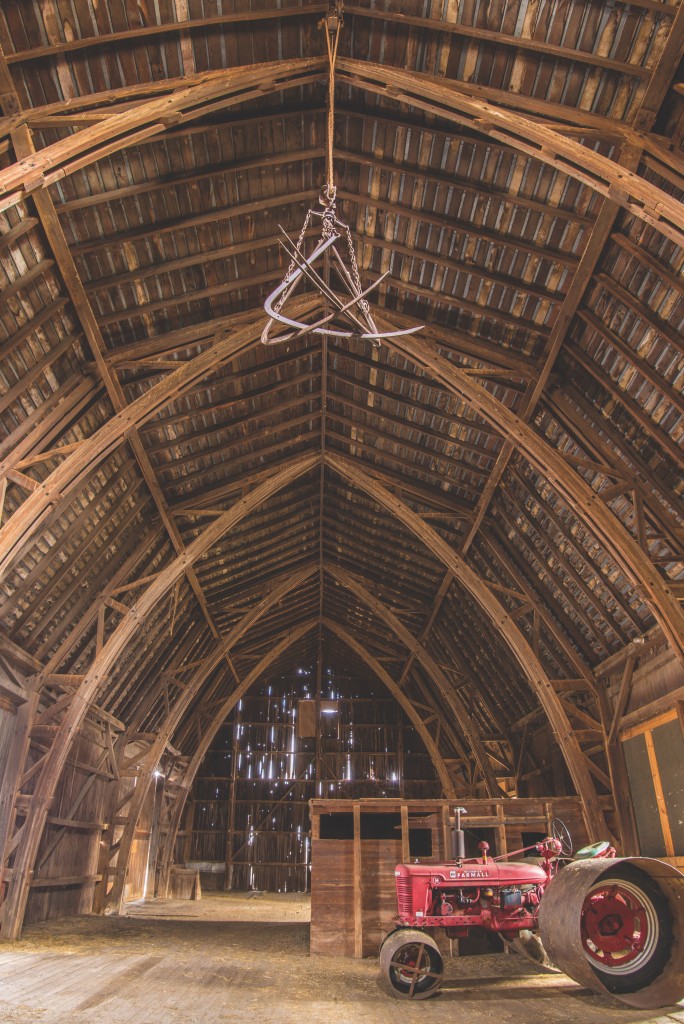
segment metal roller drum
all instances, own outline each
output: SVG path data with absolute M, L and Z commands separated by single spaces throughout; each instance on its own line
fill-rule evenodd
M 684 997 L 684 875 L 671 865 L 652 858 L 597 859 L 572 862 L 563 868 L 547 887 L 540 905 L 539 926 L 541 939 L 550 959 L 572 979 L 599 993 L 611 995 L 630 1006 L 647 1009 L 671 1005 Z

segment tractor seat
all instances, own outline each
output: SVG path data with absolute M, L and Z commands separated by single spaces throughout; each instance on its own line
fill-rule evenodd
M 575 853 L 573 859 L 578 860 L 590 859 L 603 856 L 608 850 L 611 844 L 607 841 L 602 841 L 582 848 Z

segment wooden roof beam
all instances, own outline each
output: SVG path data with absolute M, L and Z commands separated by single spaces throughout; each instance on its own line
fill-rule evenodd
M 561 749 L 582 802 L 590 831 L 600 833 L 605 825 L 594 787 L 582 753 L 571 729 L 559 699 L 539 660 L 506 611 L 468 564 L 428 525 L 399 500 L 367 477 L 353 461 L 328 453 L 325 459 L 331 468 L 386 509 L 409 529 L 444 565 L 470 594 L 505 644 L 542 705 Z
M 261 326 L 257 324 L 245 327 L 228 336 L 219 336 L 211 347 L 189 361 L 182 363 L 179 369 L 168 374 L 145 393 L 114 416 L 57 467 L 50 475 L 44 487 L 30 495 L 8 522 L 0 530 L 0 574 L 14 560 L 20 544 L 24 544 L 47 516 L 50 507 L 106 458 L 128 435 L 133 427 L 138 427 L 153 418 L 159 410 L 181 395 L 210 372 L 235 358 L 258 341 Z M 294 306 L 301 314 L 308 310 L 311 300 L 305 297 L 301 307 Z
M 676 551 L 684 542 L 684 531 L 680 523 L 684 518 L 684 503 L 666 482 L 658 479 L 652 468 L 638 451 L 631 445 L 628 451 L 624 451 L 624 440 L 611 423 L 601 415 L 600 411 L 572 386 L 568 384 L 562 393 L 557 387 L 543 397 L 543 401 L 549 412 L 579 447 L 600 459 L 597 470 L 603 473 L 617 473 L 625 475 L 631 470 L 625 459 L 630 459 L 634 474 L 633 485 L 641 490 L 644 501 L 651 499 L 646 514 L 653 522 L 653 529 L 662 532 L 665 539 Z
M 17 850 L 1 927 L 3 938 L 15 939 L 20 932 L 33 868 L 48 811 L 74 736 L 81 724 L 89 704 L 95 701 L 111 668 L 117 661 L 146 618 L 185 572 L 187 566 L 192 565 L 227 531 L 258 507 L 271 495 L 318 464 L 319 459 L 317 455 L 293 461 L 287 468 L 254 489 L 221 517 L 213 522 L 187 549 L 168 564 L 145 589 L 102 647 L 77 691 L 46 756 L 25 821 L 23 839 Z
M 580 519 L 586 523 L 610 556 L 650 604 L 679 659 L 684 663 L 684 613 L 667 583 L 635 540 L 581 476 L 572 469 L 560 453 L 543 439 L 533 428 L 483 389 L 480 385 L 454 365 L 437 354 L 428 343 L 416 336 L 411 336 L 409 340 L 402 338 L 387 339 L 387 345 L 449 387 L 452 391 L 492 425 L 500 430 L 505 439 L 518 448 L 528 461 L 549 483 Z
M 555 168 L 617 203 L 679 245 L 684 245 L 684 209 L 678 201 L 633 171 L 542 124 L 497 105 L 478 100 L 466 94 L 457 84 L 407 70 L 391 68 L 340 56 L 337 62 L 338 78 L 357 87 L 430 112 L 455 123 L 471 127 L 493 138 L 508 142 L 516 149 Z
M 170 124 L 195 119 L 215 110 L 259 97 L 266 91 L 300 87 L 303 83 L 319 80 L 324 64 L 324 58 L 306 58 L 207 73 L 183 81 L 183 87 L 161 98 L 149 100 L 120 113 L 114 113 L 104 121 L 83 128 L 79 131 L 42 149 L 30 158 L 24 157 L 15 165 L 0 170 L 0 212 L 19 204 L 32 190 L 46 188 L 66 175 L 133 144 L 139 138 L 146 138 L 163 133 Z M 167 81 L 163 90 L 172 88 Z
M 69 54 L 119 44 L 139 44 L 143 39 L 164 36 L 176 36 L 188 32 L 227 28 L 237 25 L 313 17 L 325 13 L 328 9 L 327 3 L 302 3 L 292 7 L 229 13 L 160 24 L 142 24 L 127 30 L 63 40 L 44 47 L 34 47 L 5 55 L 8 66 L 30 62 L 57 59 Z M 646 0 L 635 0 L 640 6 Z
M 469 39 L 474 39 L 495 47 L 510 48 L 559 60 L 581 63 L 641 79 L 648 76 L 650 70 L 639 65 L 613 60 L 595 52 L 587 52 L 523 36 L 505 34 L 494 30 L 450 20 L 408 15 L 390 10 L 365 8 L 348 0 L 345 4 L 345 15 L 378 21 L 393 23 L 408 28 L 414 28 Z M 650 12 L 657 8 L 669 17 L 673 17 L 673 13 L 665 8 L 663 4 L 646 0 Z M 637 0 L 637 6 L 643 5 Z
M 596 656 L 594 651 L 565 606 L 556 601 L 552 605 L 549 592 L 552 581 L 547 574 L 543 579 L 530 572 L 531 567 L 500 525 L 495 522 L 487 533 L 481 532 L 479 540 L 490 553 L 488 561 L 493 575 L 498 576 L 501 566 L 520 589 L 539 614 L 545 628 L 567 660 L 573 672 L 584 680 L 586 689 L 595 690 L 595 679 L 589 666 L 592 659 Z M 556 609 L 553 616 L 549 610 L 552 606 Z M 541 586 L 546 580 L 546 590 Z M 490 565 L 493 557 L 495 566 Z

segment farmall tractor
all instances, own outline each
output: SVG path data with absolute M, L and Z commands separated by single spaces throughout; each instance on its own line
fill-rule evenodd
M 633 1007 L 650 1008 L 673 1004 L 684 997 L 684 875 L 666 863 L 650 858 L 618 858 L 609 842 L 599 842 L 572 854 L 572 842 L 566 826 L 556 818 L 549 838 L 504 857 L 489 858 L 487 842 L 479 842 L 480 858 L 466 859 L 460 817 L 465 810 L 458 807 L 453 835 L 453 860 L 442 864 L 399 864 L 395 870 L 398 908 L 396 927 L 384 938 L 380 952 L 380 968 L 391 993 L 398 998 L 423 999 L 438 991 L 444 975 L 444 962 L 433 933 L 438 931 L 455 940 L 480 931 L 496 933 L 518 951 L 548 967 L 553 965 L 581 984 L 597 992 L 610 995 Z M 510 859 L 525 854 L 534 855 L 520 860 Z

